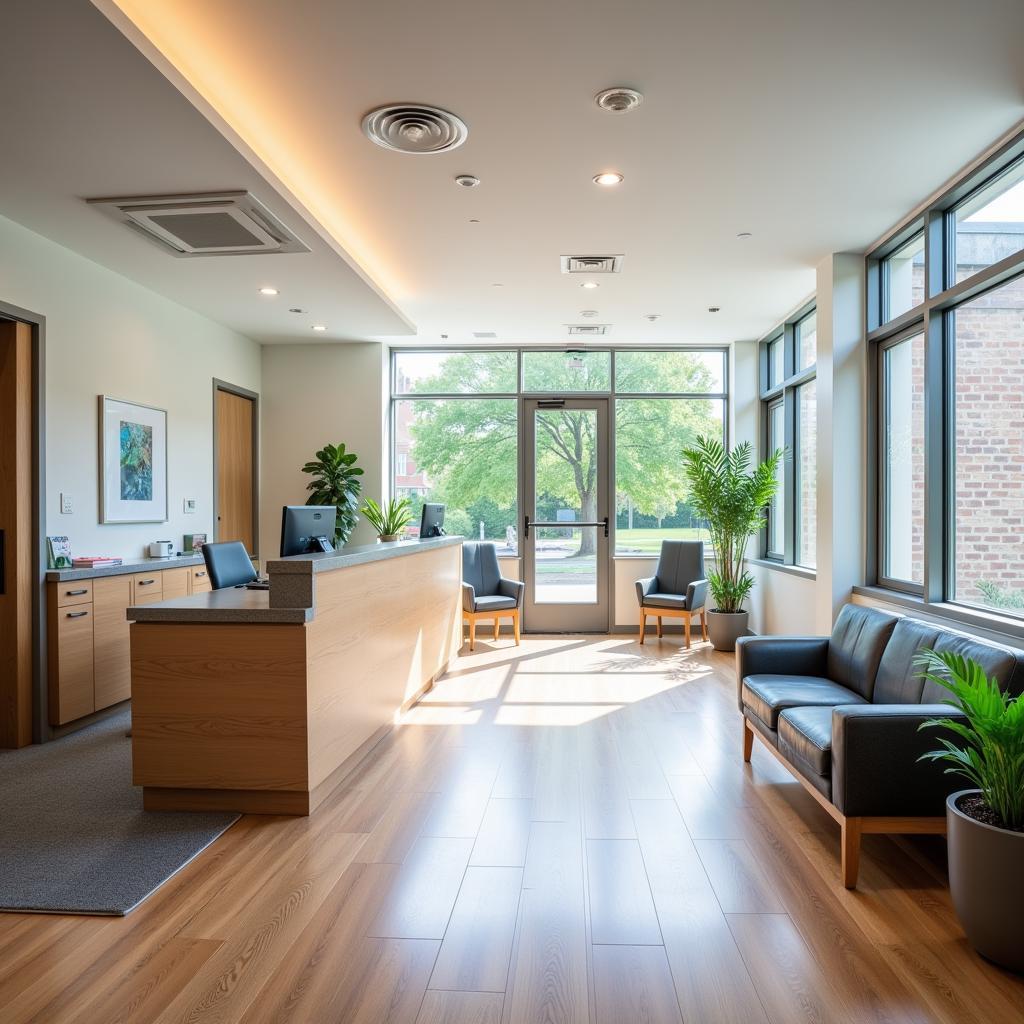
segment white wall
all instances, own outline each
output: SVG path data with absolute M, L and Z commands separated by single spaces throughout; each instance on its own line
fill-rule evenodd
M 184 533 L 212 532 L 213 470 L 212 424 L 213 420 L 212 378 L 217 377 L 258 393 L 261 385 L 259 348 L 254 342 L 152 292 L 0 216 L 0 300 L 46 317 L 46 533 L 68 535 L 75 553 L 141 556 L 148 541 L 168 538 L 180 547 Z M 136 525 L 100 525 L 98 519 L 98 399 L 103 394 L 168 410 L 168 522 Z M 73 514 L 60 514 L 60 492 L 73 496 Z M 196 515 L 183 514 L 184 498 L 198 499 Z
M 263 434 L 262 450 L 261 552 L 264 559 L 278 556 L 282 504 L 304 504 L 310 477 L 300 470 L 325 443 L 343 443 L 359 456 L 357 464 L 364 469 L 362 494 L 381 501 L 385 489 L 388 463 L 386 453 L 388 397 L 387 348 L 374 342 L 341 344 L 264 346 L 262 353 L 263 392 L 262 399 Z M 350 540 L 350 544 L 373 543 L 376 533 L 362 520 Z

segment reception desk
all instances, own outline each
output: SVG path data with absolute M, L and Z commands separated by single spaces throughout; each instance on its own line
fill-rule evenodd
M 131 625 L 131 671 L 134 784 L 143 786 L 145 808 L 152 810 L 232 810 L 251 813 L 309 814 L 393 725 L 398 715 L 431 687 L 461 643 L 461 538 L 445 538 L 373 545 L 269 562 L 270 591 L 230 589 L 128 608 Z

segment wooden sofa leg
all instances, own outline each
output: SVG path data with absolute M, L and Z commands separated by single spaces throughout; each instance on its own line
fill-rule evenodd
M 708 638 L 705 614 L 705 610 L 701 609 L 700 616 L 702 639 L 706 642 Z
M 656 616 L 656 634 L 658 639 L 661 639 L 663 636 L 663 621 L 662 616 Z
M 842 820 L 841 827 L 841 867 L 844 887 L 848 889 L 856 888 L 859 870 L 859 863 L 862 828 L 862 820 L 858 817 L 847 817 Z
M 745 763 L 749 763 L 751 759 L 754 735 L 748 719 L 744 715 L 743 720 L 743 759 Z

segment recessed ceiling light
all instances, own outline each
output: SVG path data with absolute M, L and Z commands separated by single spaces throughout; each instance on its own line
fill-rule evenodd
M 748 239 L 752 237 L 752 233 L 748 231 L 744 231 L 737 234 L 737 239 Z
M 270 286 L 266 286 L 259 289 L 260 294 L 267 296 L 277 296 L 279 293 L 278 289 Z
M 604 172 L 597 175 L 593 178 L 594 183 L 603 186 L 614 186 L 620 184 L 624 180 L 624 176 L 620 173 L 616 172 Z
M 614 87 L 599 92 L 595 97 L 595 103 L 602 109 L 612 113 L 625 113 L 634 109 L 643 102 L 643 94 L 636 90 L 625 87 Z
M 457 185 L 466 188 L 474 188 L 480 184 L 480 179 L 475 176 L 467 174 L 462 174 L 455 176 L 454 180 Z
M 581 287 L 589 290 L 599 288 L 599 283 L 591 281 L 582 282 Z
M 301 314 L 306 312 L 306 310 L 298 307 L 290 307 L 289 312 L 296 314 Z
M 592 318 L 598 316 L 598 310 L 590 309 L 580 311 L 580 316 L 586 318 Z
M 718 313 L 722 307 L 716 306 L 708 307 L 708 313 Z
M 480 223 L 479 219 L 475 218 L 470 218 L 468 223 L 475 224 Z
M 503 283 L 493 283 L 491 286 L 496 288 L 503 287 Z
M 650 322 L 655 322 L 661 318 L 661 314 L 647 314 L 643 317 Z
M 327 326 L 324 324 L 312 324 L 312 329 L 317 332 L 324 332 L 327 330 Z

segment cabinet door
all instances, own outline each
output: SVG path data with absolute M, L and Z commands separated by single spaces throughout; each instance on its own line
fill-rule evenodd
M 58 676 L 55 701 L 51 700 L 51 723 L 60 725 L 91 713 L 95 710 L 94 692 L 93 619 L 92 606 L 76 606 L 57 608 L 56 623 L 56 637 Z
M 94 677 L 95 705 L 97 710 L 131 697 L 131 684 L 129 626 L 125 611 L 132 603 L 132 576 L 125 575 L 95 579 L 93 591 Z
M 207 571 L 205 566 L 198 566 L 190 568 L 190 593 L 195 594 L 209 592 L 212 588 Z
M 173 598 L 185 597 L 188 593 L 189 577 L 189 571 L 187 567 L 164 570 L 161 574 L 162 580 L 162 600 L 169 600 Z
M 146 573 L 137 574 L 133 577 L 134 581 L 134 605 L 140 605 L 163 601 L 162 574 L 159 570 Z

